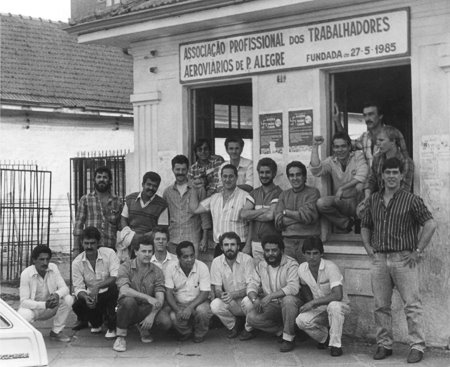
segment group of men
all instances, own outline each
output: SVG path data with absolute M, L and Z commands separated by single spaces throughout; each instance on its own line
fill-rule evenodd
M 422 324 L 422 311 L 419 293 L 417 263 L 436 229 L 432 216 L 420 198 L 402 189 L 404 161 L 384 152 L 376 153 L 377 143 L 382 146 L 383 137 L 378 137 L 383 126 L 379 107 L 372 103 L 362 109 L 368 129 L 361 139 L 364 143 L 361 151 L 352 149 L 354 144 L 345 132 L 337 131 L 331 140 L 333 155 L 320 161 L 318 148 L 325 141 L 321 136 L 314 137 L 309 170 L 315 176 L 331 176 L 334 195 L 321 197 L 319 190 L 306 184 L 307 167 L 299 161 L 289 162 L 285 172 L 292 188 L 284 191 L 274 183 L 278 165 L 270 158 L 262 158 L 256 165 L 261 187 L 253 189 L 253 163 L 241 156 L 244 144 L 241 138 L 228 138 L 224 143 L 231 160 L 226 162 L 213 154 L 209 141 L 201 139 L 193 146 L 197 161 L 190 167 L 188 157 L 179 154 L 171 160 L 175 182 L 164 190 L 162 197 L 156 194 L 162 178 L 155 172 L 147 172 L 143 178 L 141 191 L 127 196 L 124 203 L 110 191 L 112 175 L 108 168 L 102 166 L 95 171 L 95 191 L 82 197 L 77 212 L 74 230 L 76 251 L 80 253 L 72 263 L 75 301 L 72 305 L 58 273 L 48 261 L 52 254 L 42 249 L 33 253 L 35 270 L 24 270 L 23 301 L 21 285 L 21 310 L 27 310 L 29 320 L 50 315 L 64 303 L 64 314 L 57 314 L 51 336 L 63 341 L 68 339 L 62 332 L 61 321 L 72 307 L 79 319 L 76 329 L 91 324 L 92 333 L 100 332 L 104 320 L 107 326 L 106 338 L 115 338 L 114 350 L 125 351 L 127 330 L 132 325 L 138 325 L 142 342 L 150 342 L 152 326 L 166 330 L 173 327 L 182 341 L 193 335 L 194 342 L 203 342 L 212 313 L 217 315 L 229 330 L 228 336 L 248 340 L 255 336 L 254 328 L 279 335 L 281 343 L 280 350 L 284 352 L 294 349 L 295 324 L 320 343 L 321 348 L 329 345 L 331 356 L 342 355 L 341 338 L 344 315 L 350 311 L 343 292 L 343 278 L 336 264 L 322 258 L 323 246 L 320 237 L 320 217 L 326 218 L 339 231 L 347 233 L 353 229 L 358 208 L 363 202 L 361 234 L 364 246 L 372 260 L 372 287 L 375 298 L 375 316 L 378 346 L 374 359 L 382 359 L 392 354 L 391 298 L 393 285 L 398 288 L 405 304 L 411 343 L 408 363 L 422 360 L 425 345 Z M 198 253 L 207 249 L 210 229 L 216 250 L 210 272 L 205 264 L 196 259 Z M 169 220 L 168 232 L 158 226 L 158 219 L 167 209 Z M 367 196 L 368 178 L 380 183 L 376 191 Z M 50 282 L 46 291 L 35 291 L 45 283 Z M 373 157 L 377 158 L 377 171 L 371 167 Z M 242 332 L 239 321 L 245 319 Z M 31 316 L 30 309 L 39 311 Z

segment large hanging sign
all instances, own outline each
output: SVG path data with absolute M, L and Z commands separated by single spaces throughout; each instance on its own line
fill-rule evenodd
M 180 82 L 185 82 L 215 78 L 221 78 L 282 70 L 314 67 L 322 65 L 343 63 L 409 55 L 410 50 L 409 39 L 409 8 L 335 20 L 261 32 L 239 35 L 184 44 L 180 45 Z

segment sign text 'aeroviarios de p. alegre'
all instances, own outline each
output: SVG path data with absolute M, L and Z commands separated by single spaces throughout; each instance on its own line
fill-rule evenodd
M 214 78 L 221 78 L 225 77 L 279 70 L 309 67 L 322 65 L 409 54 L 409 13 L 408 8 L 394 11 L 361 16 L 274 30 L 235 36 L 180 45 L 180 78 L 182 82 Z

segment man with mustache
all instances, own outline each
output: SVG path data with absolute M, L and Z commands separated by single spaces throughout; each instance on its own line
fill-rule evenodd
M 357 205 L 362 197 L 363 186 L 366 181 L 369 170 L 367 163 L 362 152 L 358 151 L 351 152 L 352 147 L 350 138 L 346 132 L 336 132 L 332 138 L 332 145 L 333 155 L 321 161 L 319 157 L 318 148 L 324 141 L 323 136 L 315 136 L 313 140 L 313 144 L 311 156 L 310 171 L 315 177 L 330 176 L 332 180 L 334 194 L 320 198 L 317 202 L 317 208 L 319 212 L 323 216 L 340 230 L 346 233 L 350 232 L 353 228 Z
M 83 231 L 82 238 L 82 243 L 84 251 L 75 258 L 72 264 L 72 277 L 75 296 L 76 300 L 72 307 L 79 320 L 86 323 L 91 322 L 91 333 L 96 334 L 101 333 L 104 315 L 107 322 L 107 331 L 104 338 L 111 339 L 115 337 L 116 321 L 115 308 L 117 303 L 118 291 L 115 283 L 117 277 L 119 266 L 119 260 L 114 250 L 106 247 L 99 247 L 101 235 L 97 228 L 93 227 L 88 227 Z
M 123 199 L 111 192 L 112 180 L 112 171 L 107 167 L 103 166 L 96 169 L 94 175 L 94 191 L 81 197 L 76 213 L 73 233 L 74 237 L 73 256 L 76 257 L 82 250 L 81 236 L 84 228 L 89 227 L 95 227 L 100 231 L 102 239 L 102 245 L 114 249 L 116 248 L 117 232 L 123 205 Z
M 380 360 L 392 355 L 393 338 L 392 329 L 391 300 L 394 287 L 398 290 L 403 301 L 407 321 L 410 349 L 407 359 L 408 363 L 420 362 L 423 357 L 425 346 L 423 311 L 420 295 L 418 266 L 425 249 L 429 244 L 436 228 L 436 224 L 430 212 L 420 197 L 408 192 L 400 187 L 404 170 L 402 162 L 396 157 L 385 160 L 382 169 L 382 176 L 384 187 L 369 198 L 367 209 L 363 218 L 361 235 L 364 247 L 372 261 L 371 272 L 371 280 L 375 303 L 375 322 L 377 326 L 376 339 L 378 346 L 373 358 Z
M 194 189 L 188 181 L 188 173 L 189 161 L 187 157 L 183 155 L 177 155 L 172 160 L 172 171 L 175 176 L 175 183 L 164 190 L 163 197 L 166 201 L 168 205 L 169 217 L 169 233 L 170 241 L 167 247 L 171 253 L 175 254 L 177 244 L 183 241 L 189 241 L 193 243 L 195 248 L 195 253 L 198 254 L 199 246 L 202 251 L 207 247 L 208 231 L 211 227 L 211 223 L 210 216 L 206 213 L 199 216 L 192 213 L 189 209 L 190 191 Z
M 295 346 L 295 322 L 301 302 L 298 296 L 300 287 L 297 272 L 299 264 L 289 256 L 284 255 L 284 242 L 280 235 L 271 235 L 263 238 L 262 243 L 265 260 L 258 263 L 247 288 L 247 296 L 243 301 L 243 307 L 246 311 L 247 316 L 245 329 L 240 335 L 240 340 L 248 340 L 255 337 L 253 328 L 277 335 L 281 341 L 280 352 L 288 352 L 293 350 Z
M 134 257 L 133 249 L 136 249 L 143 238 L 146 234 L 150 235 L 153 228 L 157 226 L 159 218 L 163 212 L 167 209 L 167 203 L 163 198 L 156 194 L 158 190 L 161 180 L 160 175 L 155 172 L 150 171 L 144 174 L 142 181 L 142 191 L 133 193 L 126 197 L 121 219 L 121 225 L 122 229 L 118 243 L 121 260 L 125 260 L 128 256 Z M 128 255 L 126 252 L 128 249 Z
M 32 251 L 31 256 L 33 264 L 25 269 L 21 274 L 20 279 L 20 305 L 18 312 L 24 319 L 31 323 L 37 320 L 46 320 L 53 317 L 53 326 L 50 332 L 50 338 L 62 342 L 68 342 L 72 339 L 63 333 L 65 323 L 70 312 L 73 301 L 73 297 L 69 294 L 69 290 L 56 265 L 50 262 L 52 255 L 52 251 L 47 247 L 43 245 L 37 245 Z
M 227 337 L 231 339 L 237 337 L 240 330 L 237 317 L 244 317 L 245 313 L 241 305 L 242 300 L 245 296 L 249 280 L 254 270 L 253 259 L 247 254 L 240 252 L 239 247 L 241 240 L 239 236 L 234 232 L 226 232 L 220 238 L 219 243 L 222 249 L 223 254 L 213 260 L 211 267 L 211 281 L 215 298 L 211 303 L 211 311 L 218 317 L 228 330 Z

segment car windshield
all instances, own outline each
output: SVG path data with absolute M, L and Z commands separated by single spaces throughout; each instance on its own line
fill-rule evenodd
M 11 323 L 7 320 L 1 315 L 0 316 L 0 328 L 10 328 L 12 326 Z

